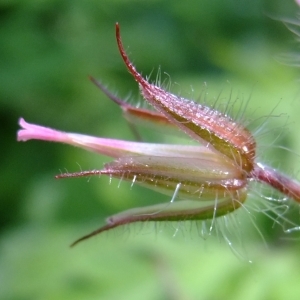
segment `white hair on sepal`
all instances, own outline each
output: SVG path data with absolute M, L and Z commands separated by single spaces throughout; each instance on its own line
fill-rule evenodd
M 194 227 L 196 231 L 196 235 L 205 241 L 209 239 L 216 239 L 220 243 L 225 243 L 229 249 L 236 257 L 242 261 L 252 262 L 248 251 L 250 244 L 246 241 L 250 241 L 249 234 L 250 230 L 245 228 L 244 221 L 243 213 L 239 210 L 231 213 L 211 220 L 195 221 L 190 221 L 190 228 Z M 264 240 L 263 236 L 256 224 L 252 219 L 250 219 L 254 228 L 259 232 L 260 237 Z M 194 232 L 191 228 L 189 232 Z M 247 235 L 248 239 L 245 239 L 245 235 Z
M 289 232 L 290 228 L 299 227 L 299 220 L 293 220 L 290 215 L 293 214 L 295 207 L 300 206 L 289 198 L 261 183 L 256 182 L 252 182 L 249 189 L 250 189 L 249 193 L 248 200 L 244 205 L 255 218 L 258 223 L 262 223 L 266 222 L 262 220 L 271 220 L 272 227 L 273 232 L 277 226 L 281 229 L 279 231 L 275 231 L 279 239 L 281 239 L 281 235 L 280 232 Z M 262 227 L 262 224 L 260 225 L 256 225 L 258 230 L 258 227 Z
M 216 220 L 215 230 L 220 240 L 224 240 L 229 247 L 232 252 L 240 259 L 247 262 L 252 263 L 250 252 L 249 250 L 253 244 L 248 242 L 259 239 L 267 248 L 267 244 L 265 239 L 264 234 L 261 230 L 260 226 L 257 224 L 256 215 L 249 207 L 249 202 L 253 200 L 248 196 L 247 201 L 241 205 L 239 209 L 231 213 L 218 218 Z

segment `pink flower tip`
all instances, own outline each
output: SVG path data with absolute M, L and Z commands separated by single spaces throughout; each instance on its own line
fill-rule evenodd
M 61 141 L 65 135 L 63 132 L 57 131 L 50 128 L 28 123 L 22 118 L 20 118 L 19 121 L 19 125 L 20 125 L 22 129 L 17 132 L 17 141 L 26 141 L 32 139 L 51 141 Z

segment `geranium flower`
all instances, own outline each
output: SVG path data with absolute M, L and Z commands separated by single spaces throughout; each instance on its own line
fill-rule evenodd
M 116 23 L 116 37 L 120 53 L 129 71 L 139 85 L 143 97 L 156 111 L 136 108 L 110 94 L 101 84 L 92 79 L 107 95 L 120 105 L 126 116 L 130 121 L 145 120 L 153 124 L 177 128 L 199 143 L 199 146 L 156 144 L 140 142 L 133 142 L 88 136 L 74 133 L 68 133 L 28 123 L 22 117 L 19 122 L 22 129 L 18 131 L 17 141 L 25 141 L 33 139 L 65 143 L 76 146 L 114 158 L 115 160 L 105 165 L 103 169 L 61 174 L 57 178 L 88 176 L 102 174 L 136 183 L 159 192 L 170 195 L 170 202 L 145 207 L 133 208 L 109 217 L 106 225 L 76 241 L 73 245 L 89 237 L 118 226 L 135 222 L 152 221 L 210 220 L 229 214 L 244 205 L 248 194 L 249 181 L 257 181 L 265 183 L 298 202 L 300 201 L 300 184 L 274 169 L 256 161 L 256 143 L 254 137 L 246 128 L 226 114 L 222 113 L 215 109 L 175 95 L 168 92 L 156 85 L 151 84 L 138 73 L 125 52 L 120 35 L 119 25 Z

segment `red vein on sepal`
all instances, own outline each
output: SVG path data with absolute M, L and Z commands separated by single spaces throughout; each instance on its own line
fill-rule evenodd
M 166 125 L 175 127 L 175 125 L 168 120 L 164 115 L 156 111 L 152 111 L 148 109 L 138 108 L 131 105 L 127 103 L 122 99 L 116 96 L 105 87 L 102 83 L 91 76 L 89 76 L 89 78 L 106 96 L 114 102 L 119 105 L 125 114 L 126 119 L 130 119 L 132 117 L 137 117 L 145 121 L 149 121 L 153 123 L 156 123 L 162 126 Z

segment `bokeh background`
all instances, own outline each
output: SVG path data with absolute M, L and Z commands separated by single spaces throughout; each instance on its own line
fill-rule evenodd
M 167 73 L 162 77 L 175 83 L 172 90 L 195 99 L 204 91 L 213 102 L 221 93 L 221 100 L 226 101 L 231 97 L 245 102 L 250 99 L 244 117 L 253 120 L 265 120 L 270 113 L 275 116 L 268 121 L 259 139 L 262 145 L 260 150 L 261 158 L 296 177 L 300 169 L 299 158 L 295 153 L 300 153 L 299 125 L 300 100 L 298 84 L 300 73 L 298 69 L 282 62 L 298 63 L 294 55 L 299 48 L 294 35 L 280 20 L 296 20 L 299 9 L 294 1 L 270 0 L 132 1 L 105 0 L 97 1 L 60 0 L 0 1 L 0 117 L 1 127 L 0 194 L 0 299 L 38 299 L 299 299 L 300 291 L 300 244 L 298 238 L 287 234 L 263 213 L 251 213 L 266 242 L 266 244 L 249 221 L 224 229 L 229 232 L 238 229 L 237 246 L 233 243 L 232 249 L 219 237 L 204 239 L 188 225 L 175 234 L 179 225 L 137 224 L 98 236 L 70 249 L 69 244 L 82 235 L 104 224 L 105 218 L 124 209 L 150 204 L 159 199 L 168 199 L 156 193 L 116 180 L 109 184 L 108 177 L 55 180 L 54 176 L 64 170 L 73 171 L 100 168 L 110 159 L 68 146 L 37 141 L 16 143 L 17 121 L 21 116 L 30 122 L 68 131 L 130 140 L 134 139 L 118 107 L 104 96 L 88 79 L 88 74 L 99 78 L 121 97 L 129 97 L 133 103 L 140 101 L 137 86 L 126 70 L 119 56 L 115 40 L 114 25 L 116 21 L 120 22 L 124 44 L 139 71 L 155 80 L 158 68 Z M 154 141 L 167 140 L 166 136 L 145 132 L 145 136 Z M 298 207 L 294 208 L 287 217 L 299 222 Z M 290 150 L 282 152 L 271 143 L 275 141 Z M 248 201 L 254 201 L 257 196 L 249 197 Z

